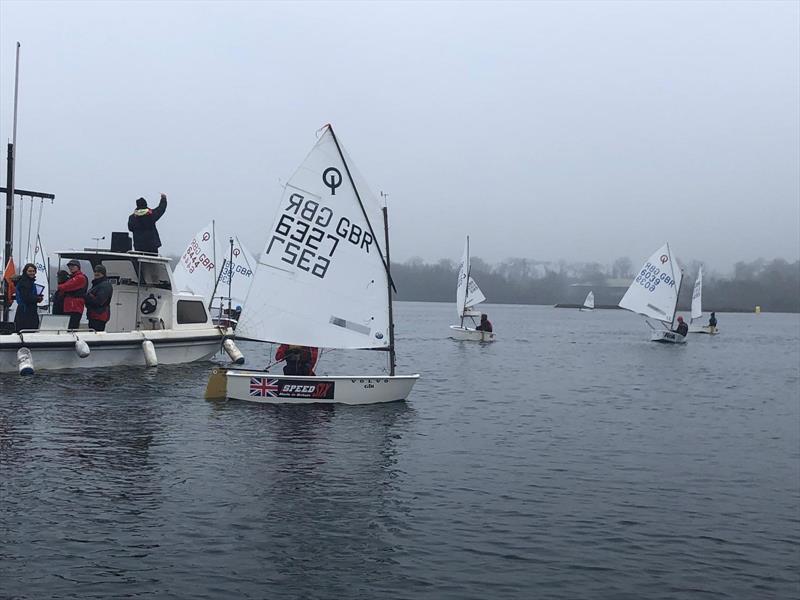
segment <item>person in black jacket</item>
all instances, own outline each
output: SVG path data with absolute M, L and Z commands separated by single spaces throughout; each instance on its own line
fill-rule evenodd
M 717 320 L 715 314 L 715 312 L 711 312 L 708 324 L 709 332 L 713 334 L 715 332 L 717 325 Z
M 129 216 L 128 223 L 128 228 L 133 234 L 133 244 L 136 251 L 152 253 L 157 254 L 159 248 L 162 244 L 156 227 L 156 223 L 164 213 L 167 207 L 167 196 L 162 192 L 158 206 L 154 209 L 148 208 L 146 199 L 142 197 L 136 200 L 136 210 Z
M 105 266 L 101 264 L 97 264 L 94 268 L 94 277 L 91 288 L 87 292 L 85 301 L 87 310 L 87 316 L 89 328 L 98 331 L 105 331 L 106 324 L 110 317 L 110 307 L 113 290 L 112 284 L 108 280 L 106 276 L 107 272 Z
M 28 263 L 24 267 L 20 275 L 15 282 L 16 287 L 15 298 L 17 305 L 14 322 L 15 326 L 15 331 L 18 333 L 23 330 L 38 330 L 40 322 L 38 312 L 38 304 L 43 298 L 42 294 L 37 294 L 35 281 L 37 270 L 36 264 Z
M 681 334 L 679 335 L 686 336 L 688 333 L 688 326 L 685 322 L 682 316 L 677 317 L 678 324 L 675 332 Z
M 488 319 L 487 314 L 481 314 L 481 319 L 480 324 L 475 327 L 476 331 L 493 332 L 493 328 L 491 323 Z
M 52 294 L 52 315 L 62 315 L 66 314 L 64 310 L 64 296 L 55 292 Z M 69 272 L 64 270 L 57 270 L 57 281 L 59 285 L 66 282 L 69 277 Z

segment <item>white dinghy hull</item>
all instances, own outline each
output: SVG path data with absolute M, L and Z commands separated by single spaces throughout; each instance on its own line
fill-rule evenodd
M 496 334 L 493 332 L 487 332 L 454 325 L 450 325 L 450 337 L 455 340 L 466 341 L 491 342 L 496 341 Z
M 720 330 L 716 329 L 712 332 L 710 326 L 696 326 L 692 325 L 689 329 L 689 333 L 696 333 L 714 335 L 718 334 Z
M 686 344 L 686 337 L 676 332 L 665 330 L 654 330 L 651 335 L 651 341 L 668 344 Z
M 309 404 L 313 403 L 358 405 L 384 403 L 406 400 L 419 375 L 395 376 L 295 376 L 272 374 L 261 371 L 229 370 L 224 372 L 226 389 L 224 394 L 226 398 L 268 404 Z

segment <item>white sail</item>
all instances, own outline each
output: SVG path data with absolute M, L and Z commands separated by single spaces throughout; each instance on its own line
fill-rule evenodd
M 258 260 L 255 274 L 236 333 L 241 337 L 265 341 L 331 348 L 386 348 L 390 345 L 388 279 L 383 250 L 383 219 L 380 206 L 344 149 L 339 147 L 330 127 L 326 126 L 325 130 L 307 157 L 286 184 L 262 254 Z
M 594 309 L 595 304 L 593 291 L 589 291 L 583 304 L 584 308 L 593 309 Z
M 679 266 L 672 255 L 668 244 L 665 244 L 650 257 L 642 267 L 619 303 L 620 307 L 642 315 L 668 323 L 672 322 L 677 303 L 682 274 Z
M 42 293 L 43 297 L 42 301 L 37 304 L 40 306 L 48 306 L 50 301 L 49 274 L 49 260 L 41 242 L 40 236 L 37 235 L 36 244 L 33 255 L 33 263 L 37 268 L 35 283 L 43 288 Z
M 205 297 L 209 303 L 213 295 L 217 274 L 217 263 L 221 261 L 221 253 L 217 243 L 214 228 L 213 221 L 196 233 L 190 241 L 175 267 L 173 274 L 175 284 L 177 291 L 187 291 Z
M 467 307 L 473 307 L 482 302 L 486 299 L 484 295 L 472 277 L 470 277 L 468 281 L 465 305 Z
M 691 310 L 691 320 L 702 318 L 702 267 L 700 267 L 698 271 L 697 279 L 696 279 L 693 291 Z
M 456 299 L 457 316 L 461 318 L 467 308 L 472 307 L 486 300 L 484 295 L 474 280 L 470 276 L 469 236 L 467 236 L 461 262 L 459 268 L 457 280 Z
M 216 290 L 216 297 L 226 299 L 230 295 L 231 304 L 235 306 L 244 304 L 254 276 L 256 267 L 256 261 L 239 240 L 235 235 L 232 250 L 229 246 L 222 262 Z

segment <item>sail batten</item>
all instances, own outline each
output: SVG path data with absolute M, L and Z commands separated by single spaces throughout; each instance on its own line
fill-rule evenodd
M 671 323 L 676 308 L 682 275 L 680 268 L 672 255 L 668 243 L 654 253 L 643 265 L 619 303 L 620 307 L 666 323 Z

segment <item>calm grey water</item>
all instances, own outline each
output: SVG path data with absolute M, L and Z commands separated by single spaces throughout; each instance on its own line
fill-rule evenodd
M 651 344 L 642 319 L 621 311 L 580 312 L 546 307 L 486 306 L 501 341 L 486 346 L 446 339 L 453 305 L 401 302 L 396 306 L 400 371 L 423 374 L 407 403 L 365 407 L 274 407 L 233 402 L 210 403 L 202 398 L 209 365 L 75 372 L 0 379 L 0 597 L 5 598 L 631 598 L 790 598 L 800 596 L 800 315 L 720 314 L 721 336 L 693 336 L 685 348 Z M 333 373 L 381 366 L 379 353 L 325 353 L 319 371 Z M 253 366 L 268 362 L 269 345 L 243 345 Z

